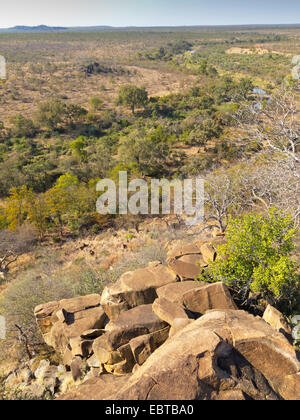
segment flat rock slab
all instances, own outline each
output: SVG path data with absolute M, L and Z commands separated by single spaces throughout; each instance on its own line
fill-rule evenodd
M 184 293 L 182 297 L 182 302 L 185 308 L 192 312 L 201 314 L 205 314 L 206 311 L 213 309 L 237 309 L 235 304 L 228 289 L 225 284 L 220 282 L 211 284 L 201 285 L 201 287 L 190 290 Z
M 208 285 L 206 284 L 208 283 L 203 283 L 192 281 L 186 281 L 182 282 L 179 282 L 167 285 L 157 289 L 157 292 L 158 298 L 164 298 L 172 302 L 181 304 L 182 302 L 182 297 L 184 293 L 197 288 Z
M 210 242 L 202 241 L 198 241 L 172 250 L 168 252 L 167 257 L 167 262 L 169 267 L 183 280 L 196 280 L 203 271 L 204 268 L 216 259 L 217 255 L 215 247 L 219 241 L 215 240 Z
M 151 303 L 150 305 L 142 305 L 122 313 L 114 324 L 112 329 L 107 334 L 108 345 L 110 350 L 116 350 L 121 346 L 128 343 L 133 338 L 160 330 L 168 326 L 168 324 L 157 317 L 157 315 L 153 312 Z
M 56 399 L 57 400 L 79 400 L 88 401 L 86 400 L 96 401 L 107 400 L 112 395 L 118 391 L 127 382 L 130 375 L 124 376 L 101 375 L 101 377 L 95 378 L 90 379 L 66 394 Z
M 64 354 L 71 338 L 79 337 L 85 332 L 89 330 L 99 330 L 103 329 L 108 318 L 100 304 L 101 296 L 96 294 L 86 296 L 72 299 L 67 299 L 56 302 L 51 302 L 44 305 L 40 305 L 35 308 L 35 315 L 37 323 L 42 333 L 46 343 L 62 354 Z
M 101 303 L 107 315 L 111 321 L 116 321 L 119 315 L 123 312 L 140 305 L 149 304 L 153 303 L 157 297 L 156 290 L 160 287 L 178 281 L 177 275 L 167 267 L 158 262 L 150 263 L 148 267 L 144 269 L 140 269 L 130 272 L 124 273 L 116 283 L 109 285 L 105 288 L 101 297 Z
M 199 259 L 196 259 L 200 262 L 197 264 L 183 261 L 180 259 L 175 259 L 175 258 L 168 261 L 168 265 L 170 269 L 174 271 L 182 280 L 188 280 L 186 279 L 196 280 L 203 272 L 203 266 L 202 261 L 203 261 L 201 256 L 199 256 Z M 203 265 L 206 266 L 206 264 Z
M 176 303 L 172 302 L 171 302 L 165 298 L 159 298 L 154 301 L 154 302 L 152 306 L 153 311 L 161 320 L 166 322 L 171 326 L 173 326 L 176 321 L 176 320 L 181 319 L 188 320 L 188 317 L 182 306 Z

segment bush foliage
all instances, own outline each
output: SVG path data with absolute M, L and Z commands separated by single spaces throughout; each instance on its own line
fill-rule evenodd
M 252 213 L 239 217 L 230 220 L 227 230 L 227 242 L 218 249 L 220 257 L 210 266 L 209 271 L 199 278 L 215 282 L 223 281 L 232 288 L 243 294 L 244 299 L 248 298 L 250 292 L 259 293 L 266 298 L 270 297 L 277 306 L 286 305 L 291 311 L 295 304 L 297 292 L 299 288 L 299 281 L 296 263 L 292 261 L 291 254 L 294 249 L 294 239 L 296 231 L 292 220 L 277 210 L 271 210 L 266 214 L 258 214 Z

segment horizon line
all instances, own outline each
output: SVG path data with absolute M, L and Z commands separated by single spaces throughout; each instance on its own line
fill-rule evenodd
M 18 24 L 13 26 L 5 27 L 0 27 L 0 30 L 5 30 L 14 29 L 18 27 L 35 28 L 43 26 L 50 28 L 64 28 L 68 29 L 85 28 L 92 28 L 103 27 L 115 29 L 138 28 L 180 28 L 215 27 L 228 27 L 255 26 L 259 26 L 263 27 L 268 26 L 300 26 L 300 22 L 296 23 L 246 23 L 222 24 L 194 24 L 188 25 L 184 24 L 180 25 L 151 25 L 149 26 L 131 25 L 118 26 L 101 24 L 93 25 L 76 25 L 72 26 L 64 25 L 56 25 L 38 24 L 34 25 Z

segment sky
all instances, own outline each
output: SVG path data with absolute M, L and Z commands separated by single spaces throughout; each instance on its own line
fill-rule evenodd
M 0 28 L 5 28 L 17 25 L 26 25 L 33 26 L 41 24 L 52 26 L 94 26 L 98 25 L 121 26 L 168 26 L 203 25 L 278 24 L 300 23 L 300 0 L 166 0 L 0 0 L 1 11 L 0 16 Z

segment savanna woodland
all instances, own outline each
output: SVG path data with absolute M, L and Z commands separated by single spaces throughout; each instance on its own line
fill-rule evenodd
M 300 87 L 297 77 L 300 61 L 300 27 L 230 27 L 205 29 L 199 27 L 94 31 L 78 32 L 0 33 L 0 54 L 7 60 L 7 79 L 0 82 L 0 313 L 6 320 L 6 338 L 0 341 L 0 399 L 53 399 L 90 377 L 94 371 L 107 374 L 117 372 L 107 366 L 120 366 L 123 359 L 88 367 L 76 376 L 74 367 L 63 361 L 64 354 L 46 340 L 44 335 L 56 326 L 53 315 L 47 329 L 34 312 L 38 305 L 91 295 L 101 295 L 104 289 L 117 282 L 124 273 L 146 268 L 148 264 L 157 261 L 164 271 L 180 260 L 169 257 L 177 248 L 192 247 L 198 241 L 206 241 L 206 249 L 214 247 L 216 254 L 209 263 L 194 264 L 200 273 L 185 277 L 196 286 L 215 287 L 221 283 L 229 292 L 236 308 L 259 317 L 263 316 L 267 306 L 279 311 L 291 331 L 296 314 L 300 315 Z M 174 180 L 201 178 L 205 183 L 205 217 L 200 225 L 187 227 L 184 215 L 100 215 L 95 208 L 100 193 L 96 190 L 97 181 L 108 178 L 118 183 L 120 171 L 128 171 L 128 182 L 140 178 L 150 183 L 152 178 Z M 202 311 L 190 308 L 186 302 L 185 311 L 194 314 L 190 318 L 197 319 Z M 104 326 L 89 328 L 97 337 L 103 333 Z M 297 352 L 299 342 L 294 335 L 288 339 Z M 65 307 L 54 316 L 67 318 Z M 192 251 L 184 263 L 196 262 Z M 256 394 L 243 390 L 243 394 L 255 399 Z M 84 350 L 81 343 L 80 358 L 91 350 Z M 130 310 L 141 303 L 125 306 Z M 265 382 L 273 383 L 264 372 Z M 80 336 L 89 342 L 91 335 Z M 58 372 L 54 380 L 50 373 Z

